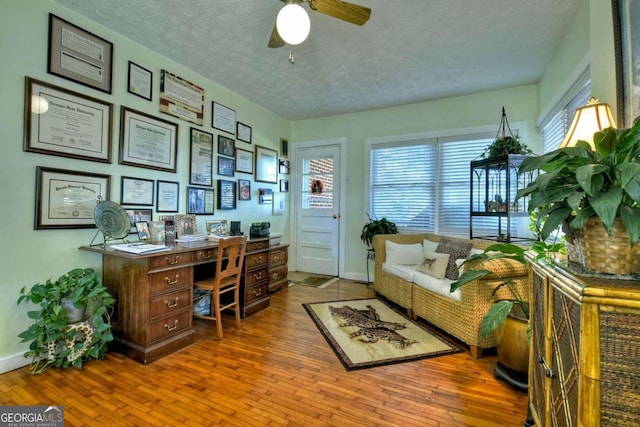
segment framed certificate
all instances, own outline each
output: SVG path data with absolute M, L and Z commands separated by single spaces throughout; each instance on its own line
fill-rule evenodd
M 199 125 L 203 125 L 204 89 L 186 80 L 168 72 L 165 70 L 161 70 L 160 87 L 160 111 L 193 123 Z
M 52 14 L 49 14 L 49 35 L 48 72 L 110 94 L 112 90 L 112 64 L 113 44 L 106 40 Z
M 252 142 L 252 128 L 249 126 L 243 123 L 239 122 L 237 122 L 237 136 L 236 134 L 237 139 L 245 142 L 250 143 Z
M 109 163 L 111 162 L 111 144 L 112 104 L 74 92 L 40 81 L 25 77 L 25 111 L 24 134 L 24 151 Z
M 153 73 L 149 70 L 129 60 L 128 65 L 128 92 L 148 100 L 152 101 Z
M 138 178 L 127 177 L 123 176 L 121 179 L 121 205 L 130 205 L 153 206 L 154 194 L 154 180 L 150 180 Z
M 246 173 L 253 174 L 254 160 L 253 162 L 254 153 L 250 151 L 242 149 L 236 148 L 235 151 L 235 168 L 236 172 Z
M 178 125 L 123 106 L 121 112 L 120 152 L 119 163 L 121 164 L 171 172 L 176 172 L 177 144 Z
M 212 101 L 212 127 L 217 129 L 231 134 L 235 134 L 235 127 L 236 123 L 235 114 L 235 110 L 229 108 L 221 104 Z
M 256 145 L 255 156 L 255 180 L 258 182 L 277 183 L 278 160 L 277 155 L 277 151 L 272 149 Z
M 109 200 L 110 194 L 110 175 L 99 174 L 41 167 L 36 168 L 36 206 L 35 229 L 95 228 L 94 210 L 99 200 Z
M 194 185 L 213 186 L 213 135 L 195 128 L 191 128 L 190 166 L 190 184 Z
M 179 182 L 157 180 L 156 199 L 156 212 L 178 212 L 179 196 Z

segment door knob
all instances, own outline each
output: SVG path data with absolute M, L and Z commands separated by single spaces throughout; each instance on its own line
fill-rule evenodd
M 337 219 L 341 216 L 338 214 L 334 214 L 333 213 L 332 218 Z

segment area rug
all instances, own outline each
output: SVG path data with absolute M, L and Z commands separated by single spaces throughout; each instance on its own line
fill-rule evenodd
M 288 275 L 288 281 L 294 284 L 298 285 L 309 286 L 319 288 L 323 288 L 329 285 L 334 281 L 335 281 L 339 278 L 332 276 L 319 275 L 310 273 L 298 272 L 290 272 Z
M 382 300 L 371 298 L 363 299 L 302 304 L 326 340 L 347 370 L 359 369 L 411 361 L 455 353 L 462 351 L 457 345 L 431 331 L 425 326 L 413 321 Z

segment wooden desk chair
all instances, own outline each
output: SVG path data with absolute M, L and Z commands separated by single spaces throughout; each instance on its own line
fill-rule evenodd
M 211 303 L 209 315 L 194 314 L 194 317 L 216 321 L 217 334 L 219 338 L 223 338 L 221 311 L 228 309 L 233 309 L 235 315 L 236 327 L 240 330 L 240 312 L 239 295 L 240 283 L 247 240 L 247 236 L 237 236 L 239 237 L 220 238 L 217 253 L 217 260 L 215 266 L 215 276 L 212 278 L 196 282 L 194 287 L 207 292 L 199 294 L 195 299 L 203 298 L 209 294 L 211 297 Z M 232 294 L 232 299 L 224 298 L 224 305 L 221 305 L 221 295 Z

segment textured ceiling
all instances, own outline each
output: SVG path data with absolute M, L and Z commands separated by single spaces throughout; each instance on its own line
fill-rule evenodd
M 246 98 L 290 120 L 304 119 L 380 108 L 533 83 L 538 81 L 583 0 L 356 0 L 352 2 L 372 8 L 371 19 L 362 28 L 312 11 L 304 4 L 311 17 L 311 33 L 305 42 L 292 48 L 295 64 L 288 62 L 289 45 L 275 50 L 266 46 L 282 1 L 273 0 L 55 0 L 62 4 L 236 92 Z

